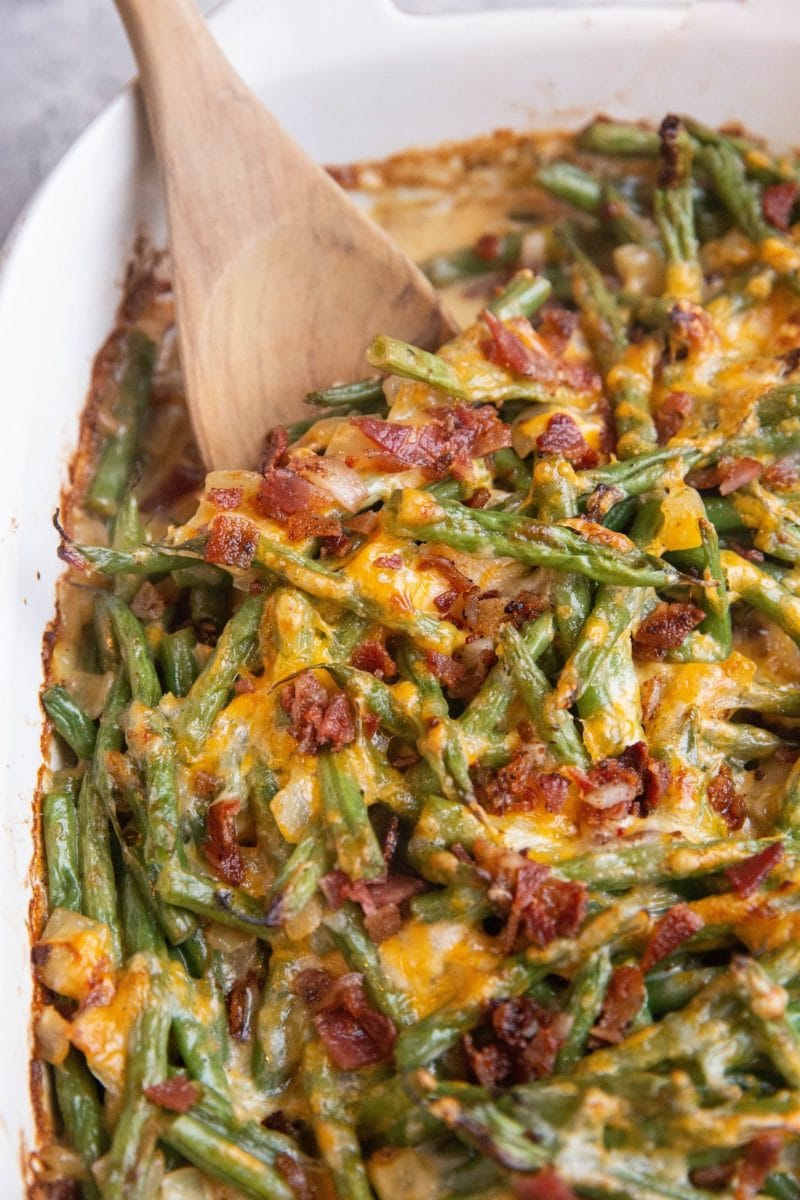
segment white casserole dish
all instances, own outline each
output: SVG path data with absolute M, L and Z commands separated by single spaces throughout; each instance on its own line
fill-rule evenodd
M 574 127 L 599 110 L 623 117 L 659 118 L 668 110 L 687 111 L 713 124 L 736 118 L 781 146 L 795 142 L 796 39 L 800 33 L 800 5 L 794 0 L 697 0 L 693 3 L 555 6 L 432 17 L 402 14 L 387 0 L 231 0 L 213 16 L 214 31 L 237 68 L 312 154 L 327 163 L 381 155 L 411 145 L 468 137 L 500 126 L 522 128 Z M 122 273 L 136 233 L 144 229 L 158 242 L 164 234 L 153 162 L 136 96 L 128 88 L 85 133 L 33 200 L 3 252 L 0 285 L 0 391 L 6 420 L 4 465 L 0 477 L 0 616 L 5 634 L 6 687 L 0 695 L 0 748 L 4 770 L 3 836 L 0 840 L 0 1004 L 5 1026 L 0 1048 L 0 1197 L 17 1200 L 25 1194 L 21 1161 L 33 1144 L 33 1116 L 29 1098 L 30 1004 L 28 909 L 31 900 L 32 802 L 40 760 L 41 638 L 53 609 L 54 582 L 59 569 L 51 520 L 74 446 L 94 354 L 112 325 Z

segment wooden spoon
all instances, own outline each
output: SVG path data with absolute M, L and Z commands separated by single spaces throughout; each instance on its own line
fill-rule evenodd
M 115 0 L 139 66 L 141 87 L 166 193 L 181 354 L 193 427 L 205 462 L 210 468 L 255 466 L 268 428 L 303 416 L 302 398 L 308 391 L 338 382 L 351 382 L 369 373 L 363 354 L 372 336 L 381 331 L 429 348 L 448 333 L 434 290 L 423 275 L 315 163 L 298 147 L 238 77 L 211 36 L 193 0 Z

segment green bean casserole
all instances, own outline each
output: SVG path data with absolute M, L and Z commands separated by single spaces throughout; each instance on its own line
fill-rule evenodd
M 575 136 L 499 137 L 494 150 L 511 192 L 488 196 L 485 160 L 461 148 L 465 194 L 483 191 L 482 226 L 458 245 L 442 159 L 393 211 L 398 224 L 448 232 L 446 252 L 423 252 L 425 272 L 469 318 L 436 354 L 375 331 L 363 379 L 307 396 L 309 419 L 270 431 L 258 469 L 202 474 L 181 394 L 170 287 L 159 267 L 130 281 L 115 333 L 99 356 L 71 492 L 59 517 L 65 564 L 43 698 L 56 745 L 39 797 L 47 901 L 34 947 L 36 1053 L 49 1098 L 35 1194 L 55 1200 L 569 1200 L 604 1197 L 632 1200 L 800 1200 L 800 224 L 800 163 L 742 134 L 667 115 L 659 130 L 599 118 Z M 365 187 L 380 171 L 370 165 L 349 174 Z

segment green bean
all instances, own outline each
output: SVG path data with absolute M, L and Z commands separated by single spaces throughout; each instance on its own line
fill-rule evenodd
M 503 320 L 516 316 L 530 317 L 542 306 L 552 293 L 552 285 L 548 279 L 527 269 L 523 269 L 517 273 L 499 295 L 488 302 L 487 307 L 494 315 Z
M 332 858 L 319 829 L 315 827 L 294 848 L 277 874 L 267 897 L 267 923 L 272 926 L 278 926 L 297 917 L 315 895 L 320 879 L 330 869 Z
M 413 1012 L 407 996 L 389 981 L 384 972 L 376 945 L 366 932 L 361 916 L 355 906 L 347 902 L 343 906 L 326 917 L 324 923 L 326 928 L 351 969 L 363 974 L 367 990 L 374 1004 L 399 1027 L 407 1027 L 414 1022 Z
M 514 265 L 519 259 L 522 236 L 518 233 L 508 233 L 491 237 L 491 252 L 482 250 L 483 243 L 460 248 L 445 254 L 436 255 L 420 264 L 422 270 L 435 287 L 443 287 L 462 280 Z
M 78 834 L 76 803 L 77 780 L 69 776 L 62 779 L 54 779 L 52 787 L 44 797 L 42 811 L 42 824 L 47 870 L 48 909 L 62 908 L 82 912 L 82 893 L 79 863 Z
M 731 551 L 721 551 L 721 562 L 726 577 L 728 590 L 734 593 L 773 620 L 798 644 L 800 644 L 800 598 L 794 596 L 764 570 Z
M 216 639 L 230 617 L 230 588 L 226 586 L 208 585 L 195 585 L 190 589 L 189 602 L 191 620 L 200 639 Z
M 700 162 L 710 176 L 714 189 L 732 218 L 750 240 L 757 244 L 776 232 L 767 225 L 762 214 L 756 189 L 746 178 L 741 158 L 729 144 L 722 143 L 715 145 L 706 145 L 700 156 Z
M 475 924 L 491 914 L 492 908 L 484 891 L 478 887 L 463 885 L 434 890 L 413 898 L 410 905 L 413 916 L 427 924 L 431 924 L 446 921 L 468 921 Z
M 559 1073 L 567 1071 L 584 1055 L 591 1030 L 599 1019 L 612 970 L 609 950 L 603 947 L 587 958 L 573 980 L 569 1000 L 565 1010 L 572 1020 L 569 1031 L 557 1055 L 555 1069 Z
M 684 969 L 670 967 L 660 970 L 650 971 L 646 977 L 647 998 L 649 1007 L 654 1017 L 658 1018 L 668 1012 L 681 1009 L 700 991 L 720 975 L 723 968 L 715 967 L 699 967 Z
M 385 403 L 382 379 L 370 378 L 351 384 L 336 385 L 326 389 L 309 393 L 303 398 L 306 404 L 324 408 L 334 408 L 338 407 L 371 411 Z
M 485 736 L 491 733 L 505 716 L 515 694 L 513 679 L 503 663 L 499 662 L 491 670 L 481 688 L 469 703 L 459 722 L 467 738 Z M 529 622 L 521 632 L 527 654 L 532 662 L 536 662 L 551 643 L 554 635 L 554 622 L 551 613 L 545 613 L 533 622 Z
M 155 993 L 137 1016 L 130 1033 L 121 1113 L 116 1124 L 107 1158 L 103 1189 L 103 1200 L 129 1200 L 146 1196 L 151 1185 L 150 1171 L 156 1142 L 157 1126 L 154 1107 L 143 1093 L 145 1089 L 163 1081 L 167 1074 L 167 1045 L 171 1023 L 170 1010 L 163 997 L 157 973 L 150 976 Z
M 578 507 L 574 473 L 565 471 L 559 462 L 543 457 L 535 464 L 531 500 L 538 519 L 545 523 L 559 521 L 577 515 Z M 551 590 L 551 600 L 558 629 L 564 651 L 568 654 L 572 652 L 591 607 L 591 584 L 584 575 L 558 572 L 554 578 Z
M 656 132 L 645 127 L 598 118 L 580 132 L 576 140 L 577 147 L 603 155 L 613 155 L 653 158 L 657 157 L 660 151 L 660 139 Z
M 129 487 L 121 498 L 113 522 L 111 536 L 111 548 L 124 551 L 136 548 L 145 540 L 143 527 L 137 502 Z M 113 579 L 113 592 L 126 603 L 131 603 L 140 585 L 135 575 L 128 577 L 119 573 Z
M 752 958 L 734 958 L 730 969 L 738 993 L 746 1006 L 760 1044 L 776 1069 L 790 1086 L 796 1088 L 800 1085 L 800 1035 L 795 1031 L 785 1015 L 785 995 L 763 967 Z
M 96 724 L 85 712 L 63 685 L 52 685 L 42 693 L 42 702 L 58 733 L 74 751 L 78 759 L 90 759 L 93 753 L 96 736 Z
M 292 989 L 294 977 L 302 968 L 302 961 L 296 957 L 293 945 L 286 939 L 276 938 L 269 966 L 269 974 L 256 1020 L 253 1059 L 254 1076 L 259 1086 L 268 1094 L 275 1094 L 284 1088 L 291 1078 L 302 1057 L 302 1044 L 306 1029 L 301 1003 Z
M 156 890 L 160 899 L 170 905 L 187 909 L 191 912 L 219 923 L 264 938 L 269 938 L 269 918 L 259 902 L 237 888 L 192 873 L 184 869 L 173 859 L 162 868 L 157 879 Z
M 337 1200 L 372 1200 L 372 1195 L 350 1115 L 347 1110 L 337 1076 L 321 1043 L 315 1038 L 307 1042 L 303 1057 L 303 1086 L 311 1114 L 311 1123 L 319 1149 L 331 1175 Z
M 227 701 L 237 675 L 249 658 L 255 647 L 264 604 L 263 596 L 253 596 L 246 599 L 224 629 L 212 655 L 190 689 L 175 725 L 176 737 L 179 743 L 186 743 L 190 752 L 197 753 L 218 714 Z
M 127 957 L 140 952 L 166 957 L 166 944 L 162 933 L 142 897 L 136 882 L 130 872 L 123 871 L 120 879 L 119 892 L 120 909 L 125 948 L 125 953 Z
M 421 540 L 442 542 L 455 548 L 485 557 L 489 555 L 508 556 L 529 564 L 576 572 L 602 583 L 618 583 L 633 587 L 663 587 L 680 581 L 680 575 L 664 561 L 639 551 L 621 535 L 619 546 L 612 549 L 593 538 L 591 530 L 580 531 L 563 525 L 547 525 L 513 514 L 487 510 L 473 510 L 452 502 L 434 502 L 425 494 L 407 488 L 391 497 L 385 506 L 390 525 L 396 533 Z
M 90 775 L 86 774 L 83 780 L 78 798 L 77 827 L 81 883 L 82 907 L 85 915 L 106 924 L 109 929 L 115 965 L 121 965 L 123 956 L 123 943 L 118 904 L 116 881 L 112 858 L 108 818 L 103 800 Z
M 132 330 L 122 342 L 122 357 L 114 379 L 115 394 L 112 404 L 112 414 L 116 427 L 103 446 L 87 496 L 87 507 L 103 516 L 113 516 L 131 480 L 137 456 L 141 425 L 149 398 L 156 351 L 154 344 L 140 330 Z
M 516 629 L 510 624 L 504 624 L 500 629 L 498 643 L 502 650 L 504 661 L 507 665 L 539 736 L 548 747 L 556 762 L 574 765 L 588 765 L 588 760 L 572 717 L 568 711 L 552 704 L 552 693 L 546 678 L 543 673 L 526 652 L 524 641 Z
M 210 1176 L 248 1196 L 270 1200 L 293 1200 L 294 1193 L 264 1153 L 257 1154 L 241 1146 L 235 1129 L 225 1133 L 195 1116 L 194 1110 L 170 1120 L 162 1129 L 160 1135 L 162 1141 Z
M 103 598 L 103 603 L 108 609 L 122 659 L 127 671 L 133 697 L 151 707 L 155 707 L 162 696 L 161 687 L 141 624 L 125 603 L 116 596 L 106 593 Z
M 187 696 L 198 674 L 198 666 L 194 651 L 195 647 L 195 636 L 188 627 L 171 634 L 164 634 L 159 642 L 157 654 L 165 690 L 180 698 Z
M 100 1192 L 91 1170 L 96 1161 L 107 1151 L 108 1139 L 103 1120 L 103 1112 L 96 1082 L 88 1069 L 84 1060 L 75 1049 L 70 1050 L 64 1062 L 55 1068 L 54 1077 L 56 1095 L 68 1142 L 78 1155 L 86 1170 L 81 1186 L 85 1200 L 99 1200 Z
M 335 847 L 338 866 L 352 879 L 373 879 L 385 874 L 385 865 L 381 848 L 371 825 L 362 791 L 352 774 L 347 771 L 342 761 L 345 751 L 335 755 L 325 751 L 319 754 L 317 770 L 319 779 L 323 814 L 328 834 Z
M 696 286 L 699 282 L 698 247 L 694 224 L 692 185 L 692 170 L 693 150 L 692 141 L 679 117 L 669 116 L 663 120 L 660 130 L 661 150 L 661 166 L 658 186 L 654 196 L 655 214 L 665 251 L 668 266 L 679 264 L 693 266 L 698 273 L 693 281 Z

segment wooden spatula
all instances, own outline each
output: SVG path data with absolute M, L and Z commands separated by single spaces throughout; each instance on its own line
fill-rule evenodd
M 202 456 L 210 468 L 254 466 L 268 428 L 301 416 L 304 393 L 337 382 L 351 382 L 369 373 L 363 354 L 372 336 L 381 331 L 430 348 L 447 330 L 434 291 L 422 274 L 314 162 L 298 147 L 237 76 L 211 36 L 193 0 L 116 0 L 139 66 L 141 87 L 166 193 L 181 353 L 191 416 Z

